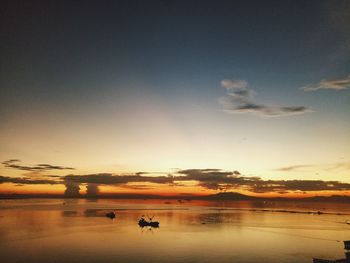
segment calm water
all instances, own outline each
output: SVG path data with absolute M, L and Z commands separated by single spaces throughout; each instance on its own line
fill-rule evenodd
M 155 200 L 157 201 L 107 200 L 49 200 L 30 199 L 26 200 L 0 200 L 0 253 L 2 262 L 147 262 L 267 262 L 271 263 L 304 262 L 312 262 L 312 257 L 331 258 L 344 258 L 344 253 L 342 241 L 350 239 L 350 225 L 345 224 L 350 218 L 350 204 L 286 203 L 240 202 L 207 202 L 201 201 L 184 202 Z M 138 219 L 142 214 L 153 216 L 160 222 L 160 229 L 147 228 L 141 229 L 137 224 Z M 280 211 L 273 210 L 301 211 L 321 211 L 326 213 L 321 215 Z M 116 210 L 117 218 L 112 220 L 103 215 L 110 210 Z

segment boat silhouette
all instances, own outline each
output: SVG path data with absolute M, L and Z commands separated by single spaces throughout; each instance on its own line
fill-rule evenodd
M 159 222 L 157 221 L 152 221 L 153 217 L 149 217 L 149 221 L 145 220 L 144 216 L 143 216 L 139 219 L 138 224 L 141 227 L 148 227 L 146 226 L 157 228 L 159 227 Z
M 117 216 L 116 215 L 114 211 L 112 211 L 105 214 L 105 216 L 109 218 L 113 219 Z

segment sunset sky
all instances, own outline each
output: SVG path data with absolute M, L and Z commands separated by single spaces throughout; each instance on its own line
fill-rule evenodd
M 99 195 L 106 193 L 142 193 L 167 195 L 190 194 L 212 194 L 221 191 L 232 191 L 253 195 L 305 196 L 319 194 L 350 194 L 350 1 L 312 1 L 43 1 L 10 1 L 2 6 L 0 13 L 0 163 L 0 193 L 53 193 L 74 196 L 78 194 Z

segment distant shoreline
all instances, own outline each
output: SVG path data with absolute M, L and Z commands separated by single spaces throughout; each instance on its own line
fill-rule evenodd
M 0 194 L 0 199 L 29 199 L 33 198 L 52 199 L 133 199 L 138 200 L 142 199 L 167 200 L 177 200 L 180 202 L 184 202 L 194 200 L 221 201 L 288 201 L 327 202 L 350 203 L 350 196 L 340 195 L 325 196 L 303 197 L 299 198 L 281 197 L 260 197 L 250 196 L 232 192 L 226 192 L 210 195 L 201 196 L 193 195 L 185 195 L 169 196 L 153 195 L 131 194 L 108 194 L 92 196 L 83 195 L 75 196 L 69 196 L 53 194 Z

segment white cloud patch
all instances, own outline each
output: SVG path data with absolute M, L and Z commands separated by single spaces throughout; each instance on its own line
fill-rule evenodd
M 346 77 L 341 79 L 325 80 L 320 81 L 319 83 L 313 84 L 308 85 L 301 88 L 303 90 L 308 92 L 309 91 L 315 91 L 323 89 L 336 90 L 345 90 L 350 88 L 350 75 Z
M 307 107 L 303 106 L 281 106 L 261 104 L 255 102 L 255 92 L 249 86 L 247 81 L 243 80 L 230 80 L 226 79 L 221 81 L 221 86 L 226 89 L 227 95 L 219 99 L 219 103 L 223 106 L 223 110 L 227 113 L 232 114 L 239 114 L 248 113 L 265 117 L 277 117 L 295 115 L 302 114 L 310 111 Z

